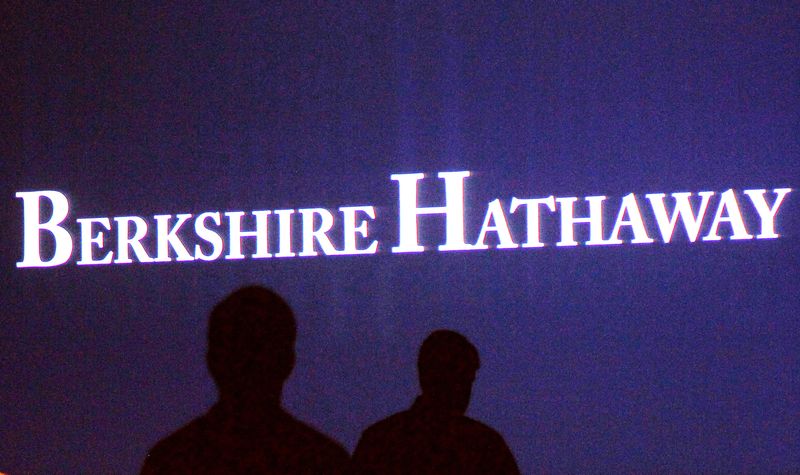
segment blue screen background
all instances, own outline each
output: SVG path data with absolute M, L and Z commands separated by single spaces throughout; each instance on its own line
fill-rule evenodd
M 0 472 L 17 473 L 136 473 L 149 446 L 211 406 L 217 394 L 205 367 L 205 327 L 211 307 L 237 287 L 256 282 L 284 294 L 298 317 L 297 366 L 283 391 L 287 409 L 352 449 L 365 426 L 409 406 L 418 392 L 414 360 L 422 339 L 435 328 L 455 329 L 474 341 L 482 360 L 468 414 L 502 432 L 524 473 L 785 472 L 800 470 L 798 232 L 797 191 L 787 197 L 776 220 L 780 239 L 689 243 L 682 233 L 668 244 L 528 249 L 441 253 L 443 218 L 422 218 L 425 254 L 391 254 L 397 234 L 397 187 L 390 174 L 466 170 L 467 240 L 475 242 L 487 203 L 495 198 L 606 195 L 613 201 L 628 193 L 798 187 L 800 97 L 798 4 L 597 2 L 526 5 L 498 2 L 464 4 L 276 2 L 217 7 L 201 2 L 176 5 L 36 5 L 7 12 L 3 60 L 2 223 L 0 314 Z M 369 232 L 381 240 L 377 255 L 80 267 L 72 263 L 50 269 L 17 269 L 22 253 L 22 207 L 14 192 L 52 189 L 68 194 L 73 218 L 374 204 L 378 215 Z M 420 206 L 440 206 L 443 199 L 441 182 L 430 178 L 421 185 Z M 542 224 L 548 244 L 557 240 L 555 219 Z M 515 215 L 515 238 L 524 229 Z

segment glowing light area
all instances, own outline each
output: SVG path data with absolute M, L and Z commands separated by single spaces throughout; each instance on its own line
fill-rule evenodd
M 59 226 L 66 218 L 69 212 L 69 204 L 66 196 L 58 191 L 39 191 L 37 192 L 18 192 L 15 196 L 23 200 L 23 260 L 17 263 L 17 267 L 50 267 L 60 265 L 68 261 L 72 253 L 72 238 L 68 231 Z M 55 241 L 55 252 L 52 258 L 46 261 L 41 258 L 40 235 L 43 231 L 49 233 Z M 43 198 L 47 200 L 52 204 L 52 214 L 49 220 L 40 222 L 40 202 Z
M 473 249 L 488 249 L 489 247 L 485 242 L 486 236 L 489 231 L 496 232 L 499 240 L 498 249 L 506 249 L 520 247 L 513 241 L 506 217 L 503 210 L 499 198 L 489 203 L 485 217 L 476 243 Z M 494 221 L 494 225 L 489 224 Z
M 333 226 L 333 215 L 326 209 L 316 208 L 318 209 L 306 209 L 300 210 L 302 216 L 303 228 L 303 250 L 298 254 L 301 256 L 314 256 L 318 255 L 315 249 L 314 242 L 317 242 L 324 253 L 330 255 L 337 252 L 327 235 Z M 321 220 L 319 228 L 315 229 L 314 226 L 315 216 L 319 216 Z
M 177 221 L 168 231 L 169 222 L 172 217 L 171 215 L 160 215 L 154 216 L 157 223 L 157 257 L 153 260 L 156 262 L 167 262 L 171 260 L 169 256 L 169 248 L 172 248 L 176 254 L 176 260 L 181 261 L 188 261 L 193 260 L 193 256 L 191 255 L 176 234 L 183 224 L 191 218 L 191 214 L 180 214 L 176 216 Z
M 302 216 L 303 236 L 303 246 L 299 256 L 319 256 L 315 246 L 315 241 L 319 246 L 324 255 L 342 255 L 373 254 L 377 252 L 378 242 L 374 240 L 365 248 L 358 248 L 357 239 L 359 235 L 363 238 L 367 238 L 367 220 L 359 217 L 360 212 L 364 214 L 370 219 L 375 220 L 374 206 L 357 206 L 353 207 L 344 207 L 338 208 L 343 217 L 343 226 L 344 244 L 342 250 L 336 250 L 327 234 L 334 226 L 334 216 L 329 210 L 321 208 L 299 210 Z M 320 219 L 319 227 L 314 228 L 317 215 Z
M 373 254 L 377 252 L 378 243 L 376 239 L 369 244 L 367 248 L 361 249 L 357 248 L 357 234 L 366 239 L 368 233 L 367 226 L 367 220 L 363 219 L 359 221 L 358 214 L 362 213 L 372 220 L 376 218 L 374 207 L 370 206 L 358 206 L 354 207 L 342 207 L 338 210 L 343 214 L 344 220 L 344 248 L 341 253 L 349 255 L 360 254 Z
M 148 255 L 141 242 L 147 234 L 147 223 L 143 218 L 136 216 L 130 216 L 128 217 L 115 217 L 114 220 L 117 224 L 118 228 L 118 256 L 114 263 L 117 264 L 125 264 L 134 262 L 129 255 L 129 249 L 133 250 L 136 257 L 139 262 L 152 262 L 153 258 Z M 134 232 L 133 236 L 129 236 L 129 225 L 134 224 Z
M 274 212 L 279 217 L 279 250 L 275 257 L 293 257 L 296 255 L 291 249 L 291 216 L 294 212 L 294 210 L 278 210 Z
M 417 207 L 417 183 L 427 176 L 423 173 L 393 174 L 390 179 L 399 183 L 399 244 L 391 249 L 395 253 L 423 252 L 426 248 L 421 245 L 418 230 L 418 215 L 444 215 L 447 242 L 437 248 L 441 251 L 485 250 L 489 248 L 485 241 L 488 232 L 496 233 L 499 242 L 496 248 L 505 249 L 520 247 L 513 239 L 506 217 L 498 199 L 489 202 L 476 244 L 466 244 L 464 229 L 464 180 L 470 176 L 470 172 L 441 172 L 436 176 L 444 180 L 445 207 Z M 629 228 L 632 234 L 631 244 L 655 243 L 652 230 L 648 230 L 638 199 L 633 192 L 622 197 L 610 236 L 605 239 L 604 204 L 609 198 L 605 196 L 525 198 L 512 197 L 509 213 L 513 214 L 521 207 L 526 207 L 526 239 L 521 248 L 545 247 L 545 243 L 541 241 L 541 212 L 543 204 L 551 213 L 557 213 L 560 223 L 560 240 L 555 243 L 560 247 L 577 246 L 581 244 L 576 237 L 576 228 L 588 224 L 589 239 L 582 243 L 588 246 L 619 245 L 625 242 L 621 237 L 622 229 Z M 672 193 L 666 201 L 667 195 L 662 193 L 645 194 L 663 242 L 669 243 L 676 231 L 678 219 L 683 223 L 689 242 L 695 242 L 705 221 L 706 211 L 715 192 L 703 191 L 698 193 L 700 204 L 694 207 L 691 192 Z M 724 239 L 719 234 L 720 224 L 727 224 L 731 229 L 730 240 L 742 240 L 754 238 L 747 231 L 735 190 L 730 189 L 720 193 L 716 211 L 703 241 L 718 241 Z M 743 194 L 747 196 L 760 221 L 761 230 L 758 239 L 774 239 L 780 236 L 774 231 L 776 214 L 791 188 L 777 188 L 772 191 L 776 196 L 771 205 L 767 205 L 766 190 L 744 190 Z M 576 216 L 575 208 L 580 201 L 588 203 L 588 216 Z M 667 210 L 668 203 L 673 205 L 671 215 Z
M 589 216 L 580 218 L 574 217 L 574 207 L 578 197 L 556 198 L 560 212 L 561 226 L 561 239 L 556 246 L 577 246 L 578 242 L 574 239 L 575 224 L 589 223 L 590 239 L 584 244 L 589 245 L 596 245 L 609 244 L 602 239 L 603 228 L 602 203 L 606 200 L 606 196 L 591 196 L 584 198 L 589 204 Z
M 441 252 L 546 247 L 548 239 L 558 247 L 623 245 L 674 241 L 676 235 L 686 237 L 690 243 L 726 240 L 777 239 L 776 218 L 791 189 L 787 188 L 688 192 L 636 194 L 630 193 L 615 199 L 604 196 L 552 196 L 528 198 L 512 197 L 509 202 L 496 198 L 482 206 L 468 205 L 465 193 L 469 171 L 439 172 L 434 179 L 422 173 L 393 174 L 390 179 L 397 184 L 398 200 L 395 214 L 397 235 L 383 237 L 398 244 L 390 248 L 392 253 L 421 253 L 432 238 L 420 235 L 419 220 L 427 220 L 444 230 L 444 243 L 433 241 Z M 381 242 L 369 234 L 369 223 L 379 218 L 373 205 L 269 210 L 163 214 L 151 216 L 91 217 L 69 221 L 70 207 L 67 196 L 57 190 L 19 192 L 15 196 L 22 200 L 23 257 L 16 267 L 54 267 L 70 261 L 75 243 L 71 230 L 78 229 L 79 265 L 96 265 L 173 262 L 256 259 L 377 254 Z M 442 206 L 419 206 L 418 192 L 424 186 L 438 194 Z M 480 228 L 465 225 L 477 221 L 482 216 Z M 478 235 L 474 242 L 466 237 Z
M 526 209 L 527 235 L 527 241 L 521 245 L 524 248 L 539 247 L 544 247 L 545 244 L 540 240 L 540 217 L 539 209 L 541 205 L 546 205 L 550 212 L 556 212 L 556 202 L 554 196 L 549 196 L 545 198 L 533 199 L 526 199 L 512 198 L 510 208 L 510 213 L 515 213 L 520 206 L 524 206 Z
M 768 192 L 764 189 L 752 190 L 745 190 L 744 194 L 748 196 L 753 204 L 760 218 L 761 228 L 760 232 L 756 237 L 759 239 L 774 239 L 780 237 L 775 231 L 774 222 L 778 209 L 785 197 L 792 189 L 787 188 L 779 188 L 772 191 L 777 194 L 772 206 L 769 206 L 766 201 L 765 194 Z
M 338 214 L 323 208 L 312 208 L 296 210 L 302 218 L 302 252 L 293 252 L 292 233 L 294 210 L 270 210 L 217 212 L 205 212 L 195 216 L 188 213 L 174 215 L 160 214 L 148 219 L 138 216 L 80 218 L 75 220 L 79 227 L 80 259 L 77 265 L 99 265 L 162 262 L 213 261 L 223 257 L 229 260 L 271 258 L 271 245 L 275 244 L 278 252 L 273 257 L 370 254 L 377 253 L 378 241 L 369 239 L 368 222 L 377 218 L 374 206 L 339 207 Z M 73 237 L 68 229 L 69 202 L 62 192 L 48 190 L 16 193 L 23 203 L 23 259 L 17 263 L 17 267 L 52 267 L 68 262 L 73 253 Z M 43 256 L 43 241 L 52 240 L 54 251 L 52 257 Z M 337 248 L 328 234 L 337 231 L 343 246 Z M 277 244 L 270 241 L 270 222 L 277 228 Z M 53 210 L 50 218 L 44 218 L 40 210 L 49 205 Z M 255 251 L 251 253 L 244 248 L 249 243 L 255 244 Z M 320 218 L 322 223 L 315 228 L 315 218 Z M 153 236 L 155 240 L 155 249 L 151 249 Z
M 471 250 L 473 246 L 466 244 L 464 234 L 464 179 L 470 175 L 470 171 L 460 171 L 456 172 L 441 172 L 436 175 L 445 181 L 445 205 L 441 207 L 425 207 L 421 208 L 417 206 L 417 182 L 425 177 L 424 173 L 401 174 L 391 174 L 391 179 L 399 183 L 399 223 L 400 233 L 399 244 L 391 249 L 393 253 L 421 252 L 425 250 L 424 246 L 419 245 L 417 219 L 418 215 L 428 215 L 443 214 L 446 218 L 446 242 L 438 247 L 438 251 L 448 251 Z
M 666 195 L 662 193 L 654 194 L 647 194 L 646 197 L 650 202 L 660 232 L 663 240 L 666 244 L 670 242 L 675 229 L 678 218 L 680 217 L 683 223 L 690 242 L 695 242 L 699 233 L 701 224 L 707 208 L 710 199 L 715 192 L 707 191 L 697 193 L 701 198 L 699 209 L 696 216 L 694 213 L 689 199 L 693 194 L 686 192 L 674 193 L 670 196 L 675 200 L 672 216 L 668 217 L 664 199 Z
M 634 236 L 630 243 L 652 243 L 654 240 L 648 236 L 642 216 L 638 206 L 635 194 L 631 193 L 623 197 L 619 212 L 610 237 L 607 244 L 622 244 L 623 242 L 619 237 L 622 226 L 630 226 Z M 629 219 L 623 219 L 627 215 Z
M 221 226 L 221 216 L 219 212 L 208 212 L 198 215 L 194 222 L 195 232 L 199 238 L 212 246 L 210 255 L 204 253 L 200 244 L 195 245 L 194 259 L 208 261 L 213 261 L 220 257 L 223 251 L 224 243 L 220 235 L 214 231 L 206 227 L 206 220 L 211 218 L 216 226 Z
M 267 258 L 273 256 L 266 251 L 268 247 L 267 236 L 267 217 L 272 212 L 264 210 L 251 212 L 256 219 L 256 229 L 253 231 L 242 231 L 242 217 L 246 214 L 242 211 L 230 212 L 224 214 L 229 220 L 229 252 L 225 259 L 244 259 L 244 255 L 241 250 L 242 238 L 247 237 L 252 237 L 256 238 L 256 253 L 251 256 L 254 258 Z
M 724 222 L 729 223 L 733 231 L 733 233 L 730 239 L 737 240 L 753 239 L 753 236 L 747 233 L 737 200 L 733 190 L 728 190 L 722 193 L 720 203 L 715 214 L 709 233 L 703 237 L 703 241 L 718 241 L 722 239 L 718 234 L 719 225 Z M 727 216 L 722 216 L 724 212 Z
M 79 265 L 104 264 L 108 264 L 112 262 L 113 258 L 113 251 L 107 252 L 105 256 L 99 260 L 93 259 L 93 246 L 95 245 L 101 250 L 104 245 L 104 233 L 99 231 L 94 235 L 92 235 L 92 226 L 96 223 L 102 225 L 106 230 L 111 231 L 111 226 L 109 218 L 86 218 L 77 220 L 81 227 L 81 234 L 84 238 L 81 241 L 81 259 L 76 263 Z M 88 239 L 84 237 L 88 236 Z

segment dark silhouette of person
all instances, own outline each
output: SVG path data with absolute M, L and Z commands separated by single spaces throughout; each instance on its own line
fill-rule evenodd
M 214 308 L 209 320 L 207 365 L 219 391 L 219 400 L 209 411 L 155 445 L 145 459 L 141 475 L 171 474 L 341 474 L 348 464 L 348 454 L 339 444 L 288 414 L 280 405 L 282 389 L 295 364 L 296 322 L 290 307 L 279 295 L 263 287 L 253 286 L 237 290 Z
M 422 344 L 418 359 L 419 379 L 422 393 L 408 410 L 398 413 L 371 426 L 364 431 L 352 458 L 349 473 L 357 474 L 518 474 L 519 470 L 512 454 L 501 435 L 491 428 L 464 415 L 469 404 L 473 381 L 480 364 L 477 349 L 463 336 L 450 330 L 438 330 L 429 335 Z

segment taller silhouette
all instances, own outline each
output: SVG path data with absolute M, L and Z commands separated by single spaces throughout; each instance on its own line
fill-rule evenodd
M 295 353 L 296 323 L 290 307 L 280 296 L 263 287 L 251 286 L 236 291 L 216 306 L 211 313 L 208 334 L 207 365 L 219 391 L 219 401 L 206 413 L 158 443 L 147 455 L 141 475 L 171 474 L 341 474 L 348 461 L 348 454 L 339 444 L 285 412 L 280 404 L 283 385 L 294 367 Z
M 473 381 L 480 364 L 477 349 L 463 336 L 450 330 L 437 330 L 427 337 L 420 350 L 418 360 L 419 379 L 422 392 L 410 409 L 403 411 L 373 425 L 364 431 L 353 455 L 350 470 L 352 474 L 517 474 L 519 470 L 512 454 L 501 435 L 489 427 L 464 415 L 469 404 Z

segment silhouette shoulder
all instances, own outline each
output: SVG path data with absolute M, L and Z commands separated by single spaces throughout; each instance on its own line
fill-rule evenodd
M 358 474 L 399 473 L 418 473 L 422 474 L 455 473 L 469 474 L 474 473 L 518 474 L 519 470 L 513 456 L 503 438 L 497 431 L 482 423 L 464 416 L 434 417 L 424 417 L 412 410 L 395 414 L 370 426 L 364 431 L 353 455 L 351 473 Z
M 209 432 L 206 428 L 205 415 L 192 421 L 160 441 L 148 451 L 141 475 L 150 475 L 185 472 L 190 470 L 189 463 L 194 462 L 202 463 L 200 457 L 208 444 L 205 436 Z M 182 470 L 181 465 L 186 465 Z
M 308 450 L 323 454 L 325 458 L 335 460 L 342 466 L 346 464 L 349 459 L 349 454 L 339 443 L 320 432 L 314 428 L 298 420 L 287 414 L 294 424 L 294 435 L 286 434 L 276 434 L 279 436 L 283 435 L 295 438 L 295 443 L 301 446 L 305 446 Z
M 496 431 L 484 423 L 465 416 L 456 416 L 444 418 L 420 418 L 411 411 L 403 411 L 375 423 L 370 426 L 363 432 L 362 439 L 369 439 L 398 436 L 404 433 L 416 433 L 420 431 L 426 432 L 430 430 L 440 431 L 442 427 L 446 427 L 449 434 L 467 439 L 467 440 L 475 438 L 484 440 L 488 443 L 506 445 L 503 437 Z
M 395 431 L 399 428 L 412 422 L 412 420 L 408 411 L 404 411 L 392 415 L 384 419 L 374 423 L 364 430 L 363 435 L 364 437 L 369 436 L 373 437 L 388 433 Z
M 519 469 L 512 453 L 505 440 L 500 433 L 489 426 L 481 422 L 462 415 L 459 419 L 461 424 L 463 424 L 465 432 L 473 434 L 473 443 L 482 445 L 486 463 L 491 467 L 493 472 L 499 474 L 519 474 Z
M 318 431 L 288 414 L 281 412 L 269 426 L 268 430 L 255 427 L 233 427 L 225 421 L 216 420 L 206 415 L 191 422 L 155 445 L 148 454 L 141 475 L 173 474 L 227 474 L 250 473 L 319 474 L 342 474 L 349 460 L 349 454 L 341 445 Z

